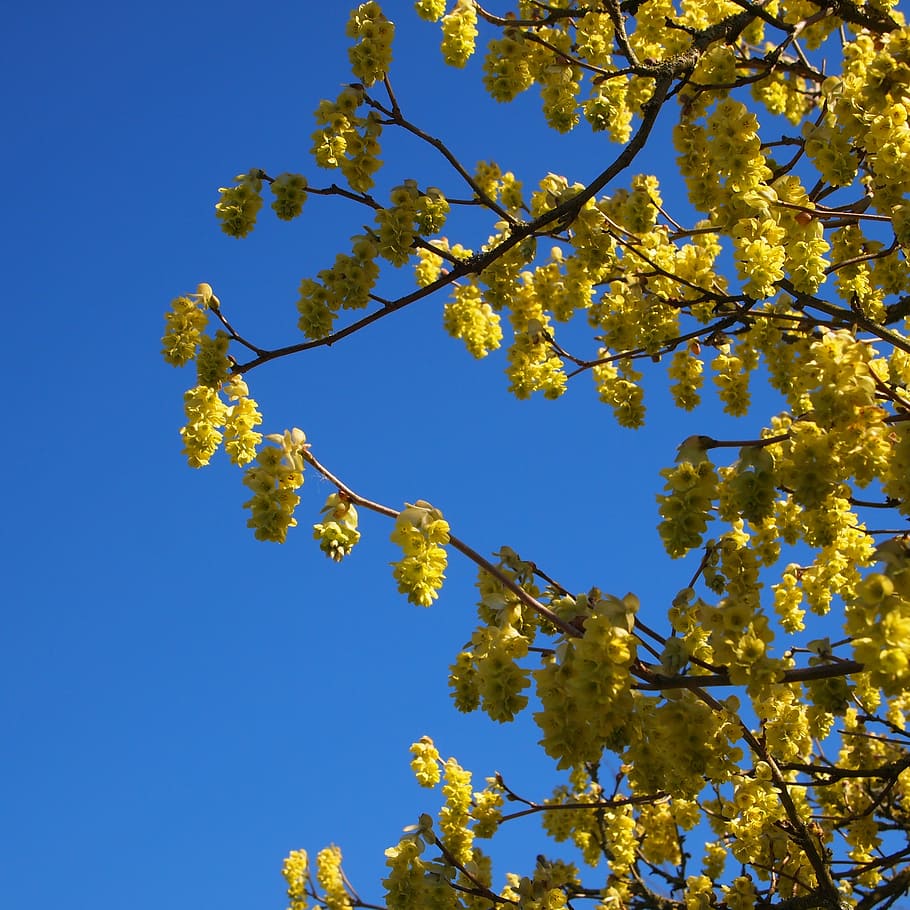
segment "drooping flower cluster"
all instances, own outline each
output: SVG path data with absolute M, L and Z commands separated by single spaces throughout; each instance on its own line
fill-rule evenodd
M 322 901 L 328 910 L 349 910 L 352 904 L 346 888 L 341 868 L 342 854 L 339 847 L 332 845 L 321 850 L 317 856 L 317 880 L 322 890 Z
M 334 265 L 317 273 L 318 280 L 305 278 L 300 282 L 297 306 L 299 315 L 298 327 L 308 338 L 319 339 L 331 333 L 335 318 L 340 311 L 362 309 L 369 304 L 371 290 L 379 274 L 379 268 L 375 261 L 378 251 L 377 243 L 369 235 L 359 235 L 352 238 L 352 251 L 350 255 L 337 254 Z
M 188 390 L 184 396 L 184 408 L 187 422 L 180 432 L 184 442 L 183 454 L 187 456 L 190 467 L 201 467 L 209 463 L 223 437 L 220 428 L 224 425 L 227 408 L 216 390 L 208 386 L 200 385 Z
M 454 285 L 451 301 L 445 304 L 443 321 L 444 327 L 449 334 L 464 341 L 466 347 L 475 358 L 483 358 L 492 351 L 498 349 L 502 340 L 501 321 L 500 317 L 482 298 L 481 290 L 473 283 Z
M 228 355 L 230 343 L 230 338 L 226 331 L 218 329 L 213 336 L 203 334 L 199 336 L 196 356 L 197 382 L 201 385 L 217 388 L 227 379 L 232 365 Z
M 195 357 L 201 334 L 207 326 L 208 318 L 206 310 L 200 307 L 196 301 L 187 296 L 174 298 L 170 311 L 165 315 L 166 329 L 162 341 L 162 351 L 165 361 L 175 366 L 183 366 Z
M 430 737 L 424 736 L 419 741 L 412 744 L 409 750 L 414 757 L 411 762 L 411 768 L 419 784 L 424 787 L 431 788 L 436 786 L 441 778 L 439 753 Z
M 292 850 L 284 861 L 282 872 L 287 884 L 287 893 L 289 900 L 288 910 L 307 910 L 307 894 L 306 889 L 309 871 L 307 854 L 305 850 Z
M 709 522 L 712 517 L 713 503 L 717 496 L 718 477 L 715 468 L 706 455 L 705 444 L 700 437 L 693 437 L 680 447 L 676 466 L 671 469 L 664 469 L 661 473 L 666 480 L 665 493 L 658 495 L 659 511 L 662 519 L 658 528 L 668 554 L 673 557 L 678 557 L 701 544 Z
M 184 394 L 186 422 L 180 431 L 184 444 L 183 452 L 192 468 L 207 465 L 223 439 L 227 454 L 234 465 L 243 466 L 252 461 L 263 436 L 254 429 L 263 421 L 256 402 L 250 398 L 248 386 L 238 374 L 231 375 L 233 361 L 227 356 L 231 339 L 227 332 L 219 330 L 212 336 L 202 333 L 207 321 L 207 311 L 218 311 L 221 304 L 208 283 L 200 283 L 195 294 L 175 299 L 166 318 L 166 333 L 162 340 L 162 352 L 167 362 L 181 367 L 195 358 L 197 371 L 197 385 Z M 221 396 L 225 395 L 230 405 Z
M 875 555 L 883 564 L 881 570 L 870 573 L 859 586 L 856 597 L 847 604 L 847 631 L 853 638 L 854 655 L 865 667 L 874 686 L 879 687 L 888 695 L 894 695 L 910 689 L 910 552 L 905 541 L 895 538 L 879 546 Z
M 237 175 L 234 186 L 219 188 L 220 200 L 215 207 L 216 215 L 221 222 L 221 229 L 228 235 L 240 238 L 250 233 L 255 225 L 258 213 L 263 204 L 261 194 L 263 173 L 259 170 L 253 169 L 247 173 Z
M 262 434 L 253 429 L 262 423 L 262 416 L 255 401 L 249 397 L 249 391 L 246 383 L 239 376 L 235 376 L 224 385 L 224 392 L 233 404 L 228 406 L 225 413 L 224 428 L 224 443 L 225 449 L 232 463 L 241 467 L 250 463 L 256 456 L 256 450 L 262 440 Z
M 379 139 L 382 131 L 382 120 L 376 111 L 369 111 L 362 116 L 357 113 L 363 101 L 363 90 L 358 86 L 349 86 L 342 91 L 334 102 L 326 100 L 321 101 L 315 113 L 318 128 L 312 135 L 313 144 L 311 149 L 316 165 L 328 169 L 339 169 L 354 191 L 365 193 L 372 188 L 376 171 L 381 167 Z
M 471 860 L 474 834 L 470 827 L 472 802 L 471 773 L 462 768 L 454 758 L 448 758 L 445 763 L 443 771 L 444 781 L 442 788 L 445 804 L 440 810 L 439 825 L 444 846 L 458 862 L 462 864 Z
M 270 183 L 270 188 L 275 198 L 271 206 L 279 219 L 289 221 L 301 214 L 307 195 L 307 181 L 305 177 L 299 174 L 287 173 L 281 173 Z
M 437 597 L 442 584 L 448 557 L 442 545 L 449 542 L 449 524 L 442 518 L 442 513 L 423 500 L 418 500 L 414 505 L 407 504 L 396 520 L 391 540 L 403 549 L 403 558 L 394 565 L 394 574 L 400 592 L 406 595 L 412 604 L 428 607 Z
M 477 13 L 472 0 L 457 0 L 454 9 L 447 15 L 442 18 L 442 53 L 447 64 L 457 67 L 463 67 L 475 50 L 475 42 L 478 32 L 476 27 L 477 19 Z
M 392 42 L 394 35 L 394 24 L 386 18 L 379 3 L 370 0 L 351 11 L 346 31 L 348 36 L 358 41 L 348 52 L 352 70 L 356 78 L 366 86 L 370 86 L 387 73 L 392 60 Z
M 313 525 L 314 538 L 318 540 L 322 551 L 333 560 L 339 562 L 350 553 L 361 536 L 357 529 L 358 519 L 357 510 L 349 500 L 337 493 L 331 493 L 321 511 L 325 519 L 321 522 Z
M 256 539 L 277 542 L 285 542 L 288 528 L 297 525 L 293 512 L 301 500 L 296 491 L 303 483 L 303 452 L 306 446 L 306 438 L 301 430 L 295 428 L 282 434 L 272 434 L 266 437 L 277 445 L 263 447 L 257 455 L 256 463 L 247 468 L 243 482 L 253 492 L 253 496 L 243 505 L 252 511 L 246 525 L 254 530 Z
M 557 767 L 566 768 L 597 760 L 605 749 L 619 750 L 628 740 L 627 726 L 631 720 L 633 700 L 630 671 L 638 647 L 631 631 L 638 602 L 631 593 L 622 599 L 593 592 L 578 599 L 582 636 L 562 642 L 556 653 L 544 660 L 542 667 L 533 673 L 542 707 L 534 716 L 543 733 L 541 744 L 549 755 L 557 760 Z

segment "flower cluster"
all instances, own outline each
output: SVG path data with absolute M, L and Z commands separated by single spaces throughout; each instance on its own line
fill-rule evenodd
M 698 795 L 704 787 L 706 777 L 717 784 L 729 779 L 736 769 L 736 762 L 742 759 L 742 751 L 733 745 L 741 734 L 733 716 L 715 715 L 709 707 L 687 692 L 677 690 L 661 705 L 656 698 L 642 698 L 636 700 L 632 739 L 622 758 L 630 769 L 630 783 L 635 793 L 646 794 L 662 791 L 674 794 L 674 798 L 691 799 Z
M 502 817 L 503 789 L 498 777 L 488 777 L 486 781 L 487 785 L 482 791 L 478 791 L 473 794 L 473 807 L 471 813 L 474 824 L 473 830 L 476 837 L 491 838 L 497 831 Z
M 542 746 L 561 768 L 576 766 L 586 761 L 597 761 L 604 748 L 618 750 L 628 739 L 627 725 L 631 722 L 633 711 L 630 668 L 636 654 L 636 642 L 630 631 L 638 605 L 635 596 L 630 594 L 621 599 L 595 591 L 579 599 L 580 621 L 583 627 L 583 634 L 562 643 L 555 655 L 544 660 L 542 667 L 533 673 L 542 707 L 534 716 L 543 733 Z
M 219 188 L 220 200 L 215 207 L 217 217 L 221 223 L 222 231 L 228 235 L 241 238 L 253 231 L 258 213 L 263 203 L 261 195 L 263 172 L 258 169 L 254 169 L 245 174 L 241 174 L 235 177 L 235 186 Z
M 184 443 L 183 454 L 187 456 L 190 467 L 200 467 L 208 464 L 222 439 L 220 428 L 224 425 L 227 409 L 217 390 L 205 385 L 199 385 L 187 391 L 184 396 L 184 408 L 187 422 L 180 432 Z
M 306 889 L 309 871 L 307 854 L 305 850 L 292 850 L 283 862 L 282 874 L 287 883 L 287 893 L 289 900 L 288 910 L 307 910 L 307 894 Z
M 262 435 L 253 429 L 262 423 L 262 416 L 258 409 L 256 401 L 250 398 L 247 384 L 238 376 L 234 376 L 225 386 L 223 390 L 232 404 L 226 408 L 224 423 L 224 446 L 231 463 L 241 467 L 250 463 L 256 456 L 256 450 L 262 439 Z
M 910 552 L 904 540 L 895 537 L 879 546 L 875 554 L 882 564 L 881 570 L 870 573 L 859 587 L 856 597 L 847 604 L 847 617 L 846 630 L 853 638 L 853 648 L 856 659 L 865 665 L 873 685 L 881 687 L 886 694 L 893 695 L 910 689 Z
M 329 495 L 322 509 L 324 520 L 313 525 L 314 537 L 319 541 L 320 549 L 329 557 L 338 562 L 348 555 L 361 537 L 357 529 L 358 519 L 357 510 L 351 502 L 337 493 Z
M 569 33 L 559 28 L 540 29 L 539 35 L 558 51 L 552 55 L 535 55 L 532 59 L 532 72 L 541 92 L 542 111 L 547 124 L 556 131 L 565 133 L 573 129 L 580 120 L 578 98 L 581 82 L 582 68 L 570 62 L 572 39 Z
M 725 412 L 734 416 L 744 416 L 748 411 L 750 402 L 749 381 L 751 371 L 757 366 L 757 356 L 753 350 L 743 345 L 738 346 L 735 353 L 732 352 L 732 346 L 728 344 L 718 345 L 718 353 L 712 363 L 713 381 L 718 390 L 719 398 L 723 403 Z
M 165 315 L 166 326 L 165 333 L 161 340 L 162 346 L 162 354 L 166 362 L 174 366 L 183 366 L 195 357 L 201 334 L 207 326 L 208 316 L 205 308 L 199 306 L 197 301 L 188 296 L 181 296 L 173 300 L 170 311 Z
M 441 512 L 422 500 L 418 500 L 414 505 L 408 504 L 397 517 L 391 540 L 403 549 L 403 558 L 394 565 L 394 574 L 400 592 L 407 595 L 409 601 L 417 605 L 428 607 L 437 597 L 443 581 L 447 560 L 446 552 L 441 545 L 449 542 L 449 527 Z
M 428 21 L 434 22 L 439 20 L 444 15 L 446 6 L 446 0 L 416 0 L 414 5 L 416 11 L 420 17 Z
M 718 477 L 714 466 L 707 457 L 705 447 L 700 437 L 693 437 L 680 447 L 680 454 L 675 468 L 662 469 L 661 474 L 666 480 L 665 493 L 657 496 L 661 518 L 658 530 L 669 555 L 675 558 L 683 555 L 690 550 L 701 545 L 718 491 Z
M 726 520 L 734 520 L 740 516 L 757 525 L 772 515 L 777 494 L 777 479 L 773 454 L 765 446 L 749 446 L 741 449 L 739 459 L 732 467 L 721 469 L 720 504 L 720 515 Z
M 422 823 L 413 834 L 407 833 L 398 844 L 385 850 L 386 864 L 390 872 L 382 882 L 386 892 L 384 904 L 389 910 L 414 910 L 419 907 L 426 906 L 426 896 L 429 886 L 425 863 L 421 858 L 425 843 L 422 835 L 425 831 L 432 840 L 432 819 L 426 817 L 426 827 Z
M 197 377 L 197 384 L 217 388 L 227 379 L 232 365 L 228 355 L 230 344 L 230 337 L 224 330 L 218 329 L 213 337 L 206 334 L 199 335 L 196 357 Z
M 445 805 L 440 809 L 439 824 L 443 844 L 456 860 L 462 864 L 471 860 L 474 834 L 470 827 L 472 802 L 471 773 L 462 768 L 454 758 L 448 758 L 445 763 L 443 771 L 444 780 L 442 791 L 445 798 Z
M 340 848 L 332 845 L 318 852 L 317 859 L 317 880 L 323 891 L 322 902 L 328 910 L 348 910 L 351 906 L 351 900 L 346 888 L 341 868 L 342 856 Z
M 644 394 L 639 382 L 643 375 L 633 368 L 631 359 L 623 359 L 616 363 L 609 361 L 607 349 L 600 349 L 599 356 L 604 362 L 600 363 L 592 369 L 592 375 L 601 401 L 611 406 L 618 425 L 636 429 L 644 423 L 645 413 Z
M 412 254 L 412 245 L 416 235 L 415 223 L 418 215 L 417 209 L 419 192 L 415 181 L 409 181 L 404 184 L 393 188 L 390 197 L 391 206 L 377 210 L 375 219 L 378 225 L 378 248 L 381 255 L 397 267 L 406 264 Z
M 802 128 L 806 154 L 812 161 L 815 167 L 825 180 L 833 186 L 849 186 L 857 175 L 858 160 L 853 153 L 853 148 L 843 129 L 838 125 L 835 117 L 830 113 L 819 123 L 806 122 Z
M 353 74 L 359 81 L 368 86 L 383 78 L 388 71 L 392 60 L 392 41 L 394 37 L 394 24 L 388 20 L 375 0 L 370 0 L 351 11 L 346 31 L 348 37 L 356 39 L 357 43 L 348 52 Z
M 701 400 L 700 390 L 704 380 L 703 374 L 704 362 L 698 355 L 701 349 L 697 346 L 689 346 L 674 353 L 667 371 L 669 378 L 673 380 L 669 390 L 676 405 L 684 410 L 689 411 L 697 407 Z
M 519 33 L 505 35 L 501 38 L 491 40 L 484 61 L 484 86 L 493 99 L 502 102 L 509 102 L 532 85 L 534 80 L 530 70 L 528 42 L 524 41 Z
M 295 491 L 303 484 L 303 452 L 306 446 L 305 436 L 301 430 L 295 428 L 282 434 L 269 434 L 268 439 L 277 445 L 263 447 L 258 453 L 255 464 L 246 469 L 243 483 L 253 491 L 253 497 L 244 503 L 244 507 L 250 509 L 251 515 L 246 525 L 253 529 L 256 539 L 284 543 L 288 528 L 297 525 L 293 512 L 301 499 Z
M 368 305 L 371 291 L 379 274 L 379 267 L 375 260 L 378 254 L 377 242 L 369 235 L 359 235 L 352 238 L 352 254 L 338 254 L 333 265 L 317 273 L 317 279 L 305 278 L 300 282 L 297 306 L 299 316 L 298 327 L 309 338 L 317 339 L 330 335 L 337 313 L 341 310 L 361 309 Z
M 529 671 L 516 663 L 528 654 L 529 640 L 506 621 L 502 626 L 495 625 L 477 630 L 472 637 L 472 655 L 476 670 L 475 684 L 480 695 L 482 708 L 492 719 L 501 722 L 509 722 L 528 705 L 528 697 L 522 693 L 529 685 Z
M 416 248 L 417 261 L 414 268 L 415 281 L 418 287 L 426 287 L 439 279 L 443 272 L 443 257 L 429 248 L 423 246 Z M 437 249 L 444 248 L 448 245 L 442 237 L 435 247 Z
M 313 142 L 312 153 L 317 166 L 329 169 L 340 169 L 351 188 L 357 192 L 366 193 L 373 187 L 373 175 L 381 167 L 379 139 L 382 131 L 382 122 L 376 111 L 370 111 L 361 117 L 357 112 L 363 101 L 363 90 L 358 86 L 349 86 L 343 90 L 334 102 L 326 100 L 321 101 L 315 113 L 318 128 L 312 135 Z
M 449 65 L 460 68 L 464 66 L 475 50 L 475 42 L 478 32 L 476 27 L 477 19 L 477 14 L 473 0 L 458 0 L 452 12 L 442 18 L 442 42 L 441 47 L 444 60 Z
M 307 196 L 307 179 L 300 174 L 282 173 L 271 182 L 270 188 L 275 198 L 271 206 L 280 220 L 291 220 L 300 215 Z
M 502 332 L 500 326 L 500 317 L 489 304 L 483 301 L 480 289 L 471 283 L 453 285 L 451 301 L 445 304 L 443 322 L 445 330 L 453 337 L 463 340 L 469 352 L 476 358 L 482 358 L 499 347 L 502 339 Z
M 431 788 L 436 786 L 439 782 L 441 777 L 440 768 L 440 756 L 430 736 L 424 736 L 419 741 L 412 744 L 409 750 L 414 757 L 411 762 L 411 768 L 419 784 L 424 787 Z
M 775 284 L 784 277 L 784 268 L 786 253 L 782 243 L 786 233 L 773 218 L 743 218 L 737 222 L 732 232 L 737 270 L 744 283 L 743 288 L 746 293 L 757 299 L 772 296 L 775 291 Z
M 508 365 L 506 371 L 510 381 L 509 390 L 520 399 L 528 398 L 533 392 L 541 391 L 547 399 L 555 399 L 565 392 L 566 378 L 562 360 L 553 347 L 553 329 L 550 317 L 546 312 L 547 302 L 541 295 L 545 287 L 540 285 L 534 272 L 525 271 L 520 274 L 520 282 L 515 282 L 515 276 L 503 275 L 487 295 L 487 300 L 496 308 L 494 301 L 508 286 L 511 299 L 509 316 L 515 335 L 508 352 Z M 486 270 L 483 277 L 489 280 Z

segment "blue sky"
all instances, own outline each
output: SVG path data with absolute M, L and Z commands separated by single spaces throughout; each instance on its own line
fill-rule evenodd
M 546 796 L 553 778 L 528 722 L 505 728 L 455 713 L 447 698 L 446 667 L 474 629 L 474 571 L 453 555 L 445 594 L 428 612 L 399 598 L 387 563 L 394 557 L 387 520 L 364 516 L 360 549 L 341 567 L 326 561 L 308 532 L 330 488 L 310 475 L 295 529 L 284 548 L 256 542 L 245 526 L 241 474 L 219 458 L 204 471 L 189 470 L 181 455 L 182 392 L 194 378 L 161 362 L 158 344 L 168 301 L 208 280 L 239 329 L 269 347 L 297 341 L 295 302 L 298 281 L 328 265 L 365 221 L 363 212 L 339 199 L 309 199 L 303 218 L 287 226 L 268 216 L 244 242 L 221 235 L 212 211 L 219 187 L 250 167 L 303 172 L 319 186 L 334 179 L 309 163 L 312 111 L 349 79 L 344 28 L 348 4 L 218 3 L 18 5 L 4 14 L 5 295 L 7 408 L 4 635 L 0 678 L 3 718 L 0 904 L 13 909 L 51 900 L 72 909 L 284 908 L 281 860 L 290 848 L 341 844 L 350 876 L 366 899 L 378 897 L 383 851 L 418 814 L 437 805 L 410 778 L 408 745 L 426 732 L 481 779 L 498 768 L 515 789 L 534 799 Z M 248 377 L 271 432 L 304 427 L 320 459 L 361 493 L 394 506 L 423 497 L 443 509 L 456 534 L 484 553 L 508 544 L 571 588 L 639 593 L 645 616 L 656 624 L 694 567 L 665 558 L 655 530 L 658 474 L 686 435 L 729 429 L 712 399 L 694 417 L 672 411 L 655 372 L 648 427 L 636 433 L 618 429 L 585 376 L 559 402 L 516 402 L 506 394 L 502 354 L 478 363 L 441 331 L 441 299 L 422 302 L 335 347 L 271 365 Z M 462 74 L 442 68 L 436 27 L 416 20 L 409 2 L 384 6 L 399 25 L 393 80 L 405 113 L 443 138 L 467 165 L 491 156 L 532 186 L 550 170 L 580 181 L 598 174 L 616 151 L 603 137 L 558 137 L 541 126 L 534 96 L 510 108 L 485 100 L 475 65 Z M 410 142 L 397 142 L 385 152 L 389 185 L 411 176 L 446 187 L 438 159 Z M 497 874 L 530 868 L 540 847 L 538 823 L 527 819 L 508 834 Z M 643 169 L 673 173 L 666 132 Z M 477 230 L 452 238 L 477 248 L 487 234 Z M 408 275 L 392 275 L 380 292 L 403 288 Z

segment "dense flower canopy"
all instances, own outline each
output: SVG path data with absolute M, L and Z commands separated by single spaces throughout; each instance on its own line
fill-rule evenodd
M 478 625 L 470 642 L 454 654 L 449 676 L 455 706 L 506 723 L 530 707 L 545 751 L 565 777 L 554 793 L 525 798 L 497 774 L 476 789 L 470 774 L 426 737 L 414 743 L 412 767 L 421 786 L 441 788 L 439 818 L 423 815 L 387 853 L 384 906 L 390 910 L 595 907 L 614 908 L 888 907 L 910 892 L 910 538 L 905 532 L 910 506 L 910 26 L 888 0 L 587 0 L 519 0 L 515 9 L 495 13 L 473 0 L 417 0 L 416 15 L 439 24 L 442 59 L 458 69 L 481 53 L 485 88 L 503 104 L 536 86 L 549 128 L 603 133 L 606 167 L 585 185 L 550 172 L 529 185 L 491 159 L 469 167 L 400 108 L 394 90 L 394 24 L 376 1 L 353 8 L 349 21 L 351 83 L 316 109 L 310 176 L 252 169 L 221 190 L 216 212 L 224 232 L 240 238 L 252 231 L 269 192 L 278 219 L 304 217 L 307 195 L 343 196 L 370 218 L 331 265 L 301 280 L 296 314 L 303 340 L 266 350 L 234 326 L 208 283 L 175 300 L 166 318 L 163 357 L 176 367 L 195 362 L 197 379 L 185 397 L 184 451 L 191 467 L 205 466 L 222 445 L 252 493 L 249 523 L 257 538 L 282 542 L 295 524 L 305 472 L 316 471 L 334 487 L 312 532 L 326 555 L 340 562 L 359 541 L 358 508 L 388 516 L 401 554 L 393 579 L 411 602 L 427 608 L 437 598 L 452 549 L 478 567 Z M 729 415 L 750 418 L 750 381 L 766 382 L 785 405 L 737 441 L 692 434 L 660 480 L 656 519 L 668 558 L 701 553 L 697 570 L 657 630 L 640 619 L 636 595 L 570 591 L 545 573 L 545 554 L 517 554 L 506 546 L 488 559 L 454 534 L 439 508 L 422 500 L 398 510 L 366 499 L 319 461 L 301 429 L 264 436 L 246 378 L 272 361 L 335 343 L 435 294 L 444 330 L 480 359 L 505 346 L 506 383 L 514 396 L 559 399 L 570 380 L 589 374 L 621 427 L 638 428 L 646 418 L 642 372 L 666 368 L 668 392 L 683 411 L 695 408 L 709 374 Z M 341 872 L 341 850 L 332 845 L 315 858 L 294 850 L 284 864 L 291 908 L 367 906 Z M 395 186 L 382 185 L 381 142 L 393 129 L 437 150 L 449 167 L 450 186 L 423 186 L 419 174 Z M 531 868 L 503 873 L 477 844 L 515 816 L 540 813 L 547 841 Z M 675 168 L 665 175 L 635 172 L 658 117 L 674 119 Z M 664 205 L 660 179 L 684 182 L 690 207 L 675 213 Z M 382 284 L 395 269 L 413 269 L 412 291 L 385 297 Z M 587 324 L 589 349 L 570 352 L 563 327 Z M 461 212 L 488 217 L 485 237 L 462 232 Z M 806 611 L 825 618 L 828 637 L 809 639 Z M 604 782 L 604 766 L 621 768 L 615 785 Z

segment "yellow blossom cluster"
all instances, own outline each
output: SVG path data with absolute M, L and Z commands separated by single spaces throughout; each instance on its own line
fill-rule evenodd
M 351 12 L 346 31 L 348 36 L 358 41 L 348 52 L 353 73 L 358 80 L 368 87 L 387 73 L 392 60 L 392 42 L 394 35 L 394 24 L 386 18 L 379 4 L 373 0 L 361 4 Z
M 361 536 L 357 529 L 358 515 L 356 508 L 348 499 L 337 493 L 332 493 L 328 497 L 322 511 L 325 520 L 313 525 L 314 537 L 319 541 L 320 549 L 334 561 L 339 562 L 350 553 Z
M 330 169 L 339 168 L 353 191 L 365 193 L 373 187 L 375 173 L 382 166 L 378 155 L 380 148 L 379 141 L 382 130 L 381 117 L 373 110 L 361 116 L 357 113 L 363 101 L 363 90 L 356 86 L 350 86 L 342 91 L 335 101 L 322 100 L 315 113 L 318 128 L 312 135 L 313 142 L 312 151 L 315 163 L 320 167 Z
M 451 301 L 445 304 L 443 321 L 444 327 L 449 334 L 464 341 L 466 347 L 474 357 L 481 358 L 500 347 L 502 336 L 500 316 L 482 298 L 481 290 L 472 283 L 454 285 Z
M 288 910 L 307 910 L 307 893 L 306 889 L 309 871 L 307 854 L 305 850 L 295 850 L 290 852 L 284 861 L 282 872 L 287 884 L 287 893 L 289 900 Z
M 463 68 L 475 50 L 475 40 L 478 34 L 477 27 L 477 14 L 473 0 L 457 0 L 453 9 L 449 14 L 442 17 L 442 53 L 446 63 L 455 67 Z
M 296 491 L 303 483 L 303 463 L 302 453 L 306 446 L 306 438 L 301 430 L 295 428 L 282 434 L 270 434 L 267 439 L 277 444 L 261 448 L 254 464 L 247 468 L 243 481 L 254 495 L 243 505 L 252 511 L 246 525 L 253 529 L 257 539 L 278 542 L 285 542 L 288 528 L 296 526 L 294 511 L 301 500 Z
M 630 787 L 638 794 L 669 793 L 682 800 L 691 799 L 702 791 L 706 777 L 718 784 L 731 778 L 743 756 L 742 750 L 735 745 L 741 734 L 732 716 L 718 717 L 704 702 L 687 692 L 672 691 L 666 700 L 642 697 L 636 699 L 631 725 L 631 742 L 622 756 L 630 771 Z
M 440 768 L 440 756 L 431 737 L 425 736 L 410 746 L 410 751 L 414 756 L 411 762 L 411 767 L 419 784 L 424 787 L 434 788 L 439 782 L 441 777 Z
M 350 897 L 345 886 L 343 874 L 341 869 L 342 855 L 341 850 L 334 844 L 318 852 L 316 878 L 322 890 L 322 901 L 328 910 L 348 910 L 352 906 Z
M 197 301 L 187 296 L 174 298 L 169 312 L 165 314 L 166 326 L 165 333 L 162 339 L 162 354 L 166 362 L 176 366 L 183 366 L 195 357 L 201 334 L 207 326 L 208 318 L 206 310 L 198 305 Z
M 469 826 L 472 804 L 471 773 L 462 768 L 454 758 L 448 758 L 444 764 L 442 793 L 445 798 L 445 805 L 440 809 L 439 824 L 443 844 L 456 861 L 462 864 L 471 860 L 474 834 Z
M 262 416 L 255 401 L 249 397 L 249 391 L 246 383 L 238 376 L 234 376 L 224 385 L 224 392 L 232 403 L 228 406 L 225 413 L 224 428 L 224 447 L 232 464 L 243 467 L 253 461 L 256 456 L 256 450 L 262 439 L 262 435 L 254 429 L 262 423 Z
M 666 480 L 665 493 L 658 495 L 659 511 L 662 519 L 658 528 L 668 554 L 673 557 L 678 557 L 701 544 L 709 522 L 712 518 L 713 504 L 718 494 L 718 477 L 715 467 L 707 457 L 701 443 L 696 439 L 689 445 L 682 445 L 677 465 L 671 469 L 664 469 L 661 473 Z
M 177 298 L 173 301 L 171 311 L 165 315 L 166 329 L 162 342 L 162 353 L 166 362 L 179 367 L 195 359 L 197 370 L 197 385 L 184 394 L 186 422 L 180 431 L 184 444 L 183 452 L 192 468 L 207 465 L 223 440 L 231 463 L 243 467 L 253 460 L 262 437 L 254 428 L 263 422 L 257 404 L 249 395 L 248 386 L 239 375 L 231 373 L 233 363 L 227 355 L 231 338 L 224 330 L 218 330 L 213 337 L 202 332 L 208 321 L 207 312 L 220 310 L 220 302 L 208 283 L 200 283 L 195 294 Z
M 630 594 L 622 599 L 611 596 L 586 597 L 583 616 L 583 634 L 562 643 L 554 655 L 545 659 L 541 668 L 533 673 L 542 710 L 535 713 L 535 719 L 544 734 L 540 743 L 561 769 L 596 760 L 605 748 L 619 750 L 628 740 L 633 698 L 630 686 L 630 668 L 637 652 L 637 643 L 630 630 L 638 600 Z
M 855 657 L 867 668 L 872 683 L 890 695 L 902 692 L 910 688 L 910 554 L 904 541 L 894 538 L 878 547 L 876 557 L 882 564 L 882 569 L 869 574 L 859 586 L 855 597 L 847 605 L 846 631 L 852 636 Z
M 416 11 L 420 17 L 432 22 L 438 21 L 444 15 L 446 7 L 446 0 L 417 0 L 414 5 Z
M 448 557 L 442 545 L 449 542 L 449 526 L 439 510 L 422 500 L 418 500 L 414 505 L 409 504 L 399 513 L 390 539 L 402 548 L 403 558 L 394 565 L 394 574 L 400 592 L 407 595 L 409 601 L 417 605 L 427 607 L 438 597 L 438 591 L 442 585 Z
M 303 175 L 291 173 L 281 173 L 270 183 L 270 188 L 275 198 L 271 206 L 280 220 L 291 220 L 301 214 L 307 195 L 307 180 Z
M 233 186 L 219 188 L 220 200 L 215 207 L 216 215 L 221 222 L 221 229 L 228 235 L 241 238 L 253 231 L 258 213 L 263 203 L 261 195 L 263 173 L 256 168 L 247 173 L 238 175 Z
M 227 452 L 233 464 L 244 466 L 254 459 L 257 446 L 263 437 L 252 428 L 261 423 L 261 416 L 254 401 L 248 397 L 248 389 L 238 376 L 225 385 L 225 390 L 234 404 L 228 406 L 221 398 L 218 389 L 205 385 L 196 386 L 185 393 L 184 406 L 187 422 L 180 432 L 184 442 L 184 452 L 191 467 L 201 467 L 207 465 L 224 438 Z
M 477 585 L 481 595 L 478 605 L 478 613 L 481 623 L 464 650 L 459 653 L 450 669 L 449 680 L 455 705 L 462 711 L 471 711 L 481 707 L 493 719 L 499 722 L 511 721 L 529 703 L 524 691 L 529 685 L 529 670 L 520 663 L 528 654 L 539 624 L 537 618 L 503 582 L 485 570 L 480 570 Z M 499 552 L 498 572 L 518 584 L 527 593 L 534 596 L 540 593 L 533 576 L 533 567 L 519 558 L 510 548 L 504 547 Z
M 338 254 L 332 266 L 319 272 L 316 279 L 304 278 L 300 284 L 297 305 L 298 315 L 298 327 L 309 339 L 320 339 L 331 333 L 336 316 L 340 311 L 362 309 L 369 304 L 371 290 L 379 274 L 379 268 L 375 261 L 378 251 L 378 244 L 370 235 L 357 235 L 352 238 L 352 254 Z
M 426 898 L 429 885 L 425 871 L 426 865 L 420 857 L 425 845 L 419 831 L 407 835 L 396 845 L 385 850 L 386 862 L 389 871 L 383 883 L 386 892 L 384 905 L 390 910 L 413 910 L 426 905 Z M 432 819 L 426 818 L 430 831 L 432 827 Z

